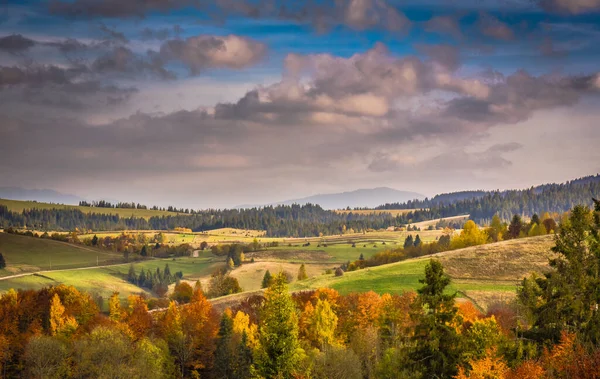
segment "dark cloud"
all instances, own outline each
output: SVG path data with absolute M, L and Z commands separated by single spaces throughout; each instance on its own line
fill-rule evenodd
M 318 2 L 314 1 L 290 3 L 273 0 L 260 0 L 256 1 L 244 0 L 132 0 L 128 1 L 114 0 L 76 0 L 72 1 L 52 0 L 49 7 L 52 13 L 72 18 L 142 18 L 151 12 L 160 12 L 165 13 L 190 7 L 203 11 L 211 20 L 220 19 L 226 19 L 232 16 L 241 16 L 253 18 L 271 18 L 289 20 L 310 24 L 318 30 L 323 31 L 339 25 L 345 25 L 355 30 L 376 29 L 383 29 L 393 31 L 404 31 L 411 23 L 402 12 L 385 0 L 329 0 Z
M 20 67 L 14 66 L 10 67 L 4 66 L 0 66 L 0 87 L 6 86 L 27 85 L 32 85 L 36 86 L 43 85 L 47 83 L 62 84 L 69 82 L 69 73 L 67 70 L 51 65 L 28 65 L 30 66 Z
M 11 53 L 20 53 L 26 51 L 32 47 L 35 46 L 36 42 L 19 34 L 13 34 L 4 37 L 0 37 L 0 51 L 5 51 Z
M 139 56 L 129 49 L 125 47 L 120 46 L 114 48 L 96 59 L 91 66 L 91 70 L 97 73 L 115 73 L 128 74 L 130 78 L 146 74 L 152 74 L 164 79 L 175 79 L 175 74 L 167 69 L 163 60 L 157 53 L 149 52 L 144 56 Z
M 540 0 L 539 2 L 542 8 L 548 11 L 554 12 L 574 14 L 579 14 L 595 12 L 600 12 L 600 0 Z
M 105 41 L 120 44 L 126 44 L 129 42 L 128 40 L 123 33 L 118 31 L 115 29 L 111 28 L 106 25 L 102 23 L 101 23 L 99 28 L 101 32 L 103 32 L 106 37 Z

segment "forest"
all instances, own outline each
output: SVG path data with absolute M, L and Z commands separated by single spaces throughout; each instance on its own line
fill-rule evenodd
M 126 305 L 121 303 L 117 292 L 110 298 L 108 313 L 102 313 L 92 297 L 63 284 L 39 290 L 12 290 L 0 296 L 0 371 L 4 377 L 53 378 L 458 378 L 596 378 L 600 361 L 600 316 L 597 305 L 600 301 L 598 292 L 600 263 L 600 202 L 596 202 L 595 213 L 584 206 L 576 206 L 561 223 L 553 250 L 559 255 L 549 262 L 553 270 L 542 276 L 533 275 L 522 280 L 515 302 L 493 304 L 484 314 L 468 301 L 456 302 L 456 294 L 447 290 L 451 282 L 440 262 L 432 259 L 425 267 L 418 291 L 394 295 L 370 292 L 342 295 L 329 288 L 289 293 L 284 273 L 275 274 L 264 294 L 251 296 L 222 309 L 208 301 L 199 283 L 194 287 L 179 282 L 167 308 L 149 311 L 147 300 L 138 294 L 130 296 Z

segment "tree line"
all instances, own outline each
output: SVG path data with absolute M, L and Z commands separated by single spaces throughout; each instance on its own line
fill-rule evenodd
M 477 191 L 438 195 L 430 199 L 409 201 L 405 203 L 389 203 L 375 208 L 380 210 L 403 209 L 414 209 L 408 216 L 416 222 L 423 220 L 469 214 L 471 219 L 480 224 L 489 223 L 492 217 L 496 214 L 503 220 L 509 220 L 515 214 L 525 217 L 530 217 L 534 214 L 540 214 L 544 211 L 562 213 L 567 211 L 579 204 L 592 205 L 591 198 L 600 196 L 600 175 L 581 178 L 561 184 L 548 184 L 523 190 L 493 191 Z

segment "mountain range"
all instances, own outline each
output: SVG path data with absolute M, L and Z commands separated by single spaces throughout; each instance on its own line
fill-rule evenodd
M 362 208 L 372 208 L 382 204 L 400 202 L 405 202 L 417 199 L 421 200 L 426 197 L 419 193 L 407 191 L 402 191 L 386 187 L 378 187 L 370 189 L 360 189 L 352 191 L 337 193 L 321 194 L 273 203 L 257 205 L 240 205 L 235 208 L 251 208 L 272 205 L 288 205 L 297 204 L 301 205 L 309 203 L 319 205 L 325 209 L 344 209 L 348 207 L 353 208 L 359 207 Z
M 12 200 L 34 201 L 50 203 L 54 203 L 72 205 L 77 205 L 82 198 L 71 194 L 65 194 L 49 189 L 27 189 L 16 187 L 0 187 L 0 198 Z

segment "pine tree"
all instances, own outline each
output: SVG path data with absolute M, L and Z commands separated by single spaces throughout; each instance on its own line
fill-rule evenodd
M 140 255 L 144 257 L 148 256 L 147 255 L 147 249 L 146 245 L 144 245 L 141 250 Z
M 138 280 L 137 282 L 138 286 L 142 287 L 146 285 L 146 279 L 147 281 L 146 274 L 144 269 L 143 267 L 139 275 Z
M 236 355 L 236 364 L 234 368 L 234 378 L 238 378 L 242 379 L 251 378 L 253 369 L 253 354 L 252 349 L 249 345 L 247 331 L 243 331 L 241 340 L 237 348 Z
M 288 291 L 285 274 L 280 272 L 274 279 L 273 283 L 265 293 L 265 301 L 261 313 L 259 338 L 260 344 L 257 367 L 263 376 L 269 378 L 291 378 L 298 368 L 299 363 L 302 352 L 298 338 L 298 323 L 295 304 Z
M 442 265 L 439 261 L 431 259 L 425 268 L 425 279 L 419 280 L 424 286 L 417 290 L 418 295 L 414 303 L 411 317 L 415 323 L 415 332 L 412 338 L 416 348 L 411 352 L 410 357 L 416 366 L 416 370 L 425 378 L 451 378 L 457 374 L 457 366 L 461 363 L 460 336 L 454 326 L 457 321 L 457 309 L 455 305 L 456 294 L 450 294 L 444 293 L 446 288 L 450 283 L 450 279 L 444 272 Z
M 299 269 L 297 278 L 299 281 L 304 280 L 308 278 L 306 271 L 305 265 L 302 263 Z
M 132 263 L 129 268 L 128 276 L 127 277 L 127 281 L 133 284 L 136 284 L 137 282 L 137 277 L 135 271 L 134 265 Z
M 233 321 L 228 312 L 224 312 L 221 319 L 217 339 L 215 355 L 215 370 L 216 378 L 234 378 L 234 368 L 236 361 L 234 354 L 232 350 L 233 344 L 232 338 L 233 334 Z
M 405 250 L 406 248 L 414 246 L 414 243 L 412 235 L 408 235 L 405 240 L 404 245 Z
M 269 270 L 267 270 L 264 275 L 262 282 L 261 288 L 268 288 L 272 283 L 273 278 Z
M 519 238 L 519 236 L 521 232 L 523 227 L 521 218 L 520 216 L 515 214 L 512 219 L 510 224 L 508 228 L 507 237 L 506 239 L 512 239 Z
M 415 247 L 419 247 L 422 243 L 422 242 L 419 235 L 417 234 L 415 239 L 414 241 L 414 245 Z
M 98 238 L 97 235 L 94 235 L 91 242 L 92 242 L 92 246 L 97 246 L 98 242 Z
M 1 252 L 0 254 L 0 269 L 2 269 L 6 267 L 6 262 L 3 255 L 2 254 Z

